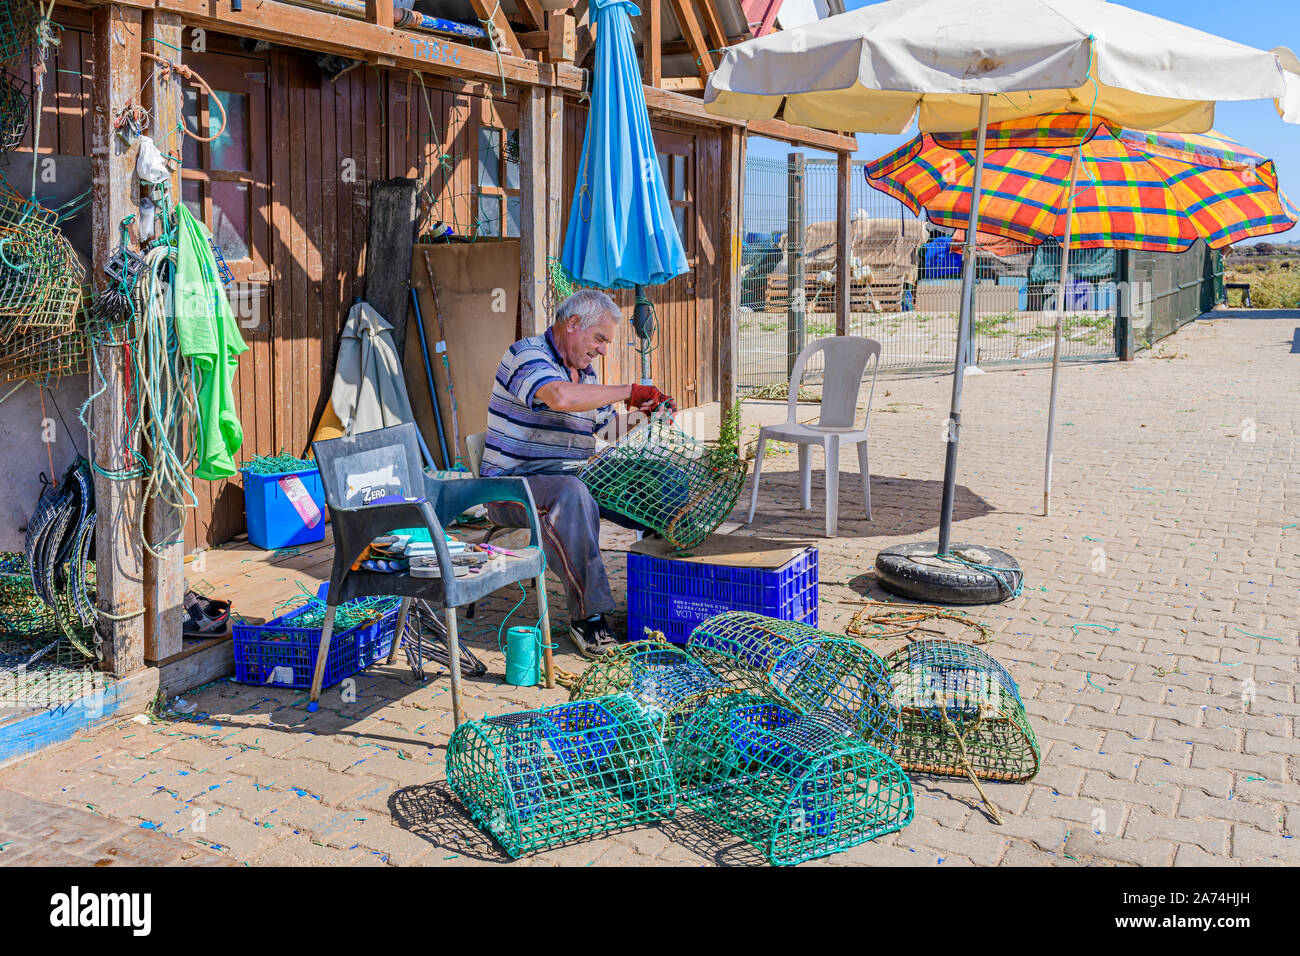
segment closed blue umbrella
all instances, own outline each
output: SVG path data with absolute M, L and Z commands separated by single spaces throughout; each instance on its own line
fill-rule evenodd
M 640 12 L 630 0 L 592 0 L 597 32 L 595 64 L 583 153 L 560 262 L 579 284 L 609 288 L 631 288 L 663 283 L 688 270 L 686 256 L 674 220 L 658 162 L 643 92 L 629 16 Z M 638 312 L 644 316 L 642 291 L 638 287 Z

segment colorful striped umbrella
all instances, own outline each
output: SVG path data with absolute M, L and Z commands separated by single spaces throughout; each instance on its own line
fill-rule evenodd
M 1175 134 L 1128 129 L 1085 115 L 1065 112 L 989 125 L 978 231 L 1036 244 L 1048 238 L 1064 239 L 1073 199 L 1073 248 L 1119 248 L 1166 252 L 1186 251 L 1199 237 L 1216 249 L 1247 238 L 1285 231 L 1300 221 L 1300 214 L 1279 190 L 1273 162 L 1221 133 Z M 923 134 L 866 167 L 867 182 L 938 224 L 963 230 L 969 216 L 976 142 L 974 133 Z M 1071 170 L 1078 157 L 1077 188 L 1070 190 Z
M 1062 252 L 1045 467 L 1044 514 L 1050 513 L 1053 444 L 1064 304 L 1071 248 L 1116 248 L 1166 252 L 1185 251 L 1199 238 L 1215 249 L 1249 238 L 1286 231 L 1300 221 L 1300 214 L 1279 189 L 1273 162 L 1214 130 L 1194 135 L 1133 130 L 1079 113 L 1056 113 L 989 124 L 985 137 L 977 232 L 1038 244 L 1051 237 L 1062 241 Z M 926 133 L 865 167 L 867 182 L 935 223 L 963 231 L 970 217 L 977 164 L 978 133 Z

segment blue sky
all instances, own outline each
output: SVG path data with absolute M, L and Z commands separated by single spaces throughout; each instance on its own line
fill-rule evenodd
M 1125 0 L 1123 5 L 1265 50 L 1284 44 L 1300 53 L 1300 4 L 1293 0 L 1258 0 L 1248 6 L 1239 6 L 1220 0 Z M 1300 126 L 1284 124 L 1278 116 L 1273 101 L 1259 101 L 1219 104 L 1216 113 L 1216 129 L 1275 160 L 1282 188 L 1295 201 L 1300 201 Z M 915 135 L 914 129 L 910 134 L 895 136 L 860 134 L 856 159 L 874 159 Z M 783 157 L 791 150 L 787 144 L 753 138 L 750 142 L 750 155 Z M 1284 241 L 1300 239 L 1300 230 L 1293 230 L 1276 237 Z M 853 9 L 868 5 L 864 0 L 846 0 L 846 8 Z M 814 151 L 804 151 L 811 155 L 819 155 Z

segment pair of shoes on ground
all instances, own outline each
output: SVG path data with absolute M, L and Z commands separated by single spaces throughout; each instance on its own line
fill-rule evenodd
M 599 660 L 619 644 L 611 632 L 606 617 L 602 614 L 590 619 L 571 622 L 570 629 L 571 638 L 579 653 L 584 657 L 591 660 Z

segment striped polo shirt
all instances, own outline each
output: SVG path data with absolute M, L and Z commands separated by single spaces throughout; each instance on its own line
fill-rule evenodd
M 551 329 L 543 334 L 523 339 L 511 345 L 504 356 L 495 376 L 488 411 L 488 425 L 481 468 L 482 477 L 562 472 L 565 461 L 582 461 L 593 455 L 596 445 L 595 433 L 606 425 L 614 413 L 611 406 L 583 412 L 561 412 L 550 408 L 536 400 L 536 391 L 548 383 L 573 381 L 555 344 Z M 590 364 L 578 374 L 579 384 L 599 384 L 594 368 Z

